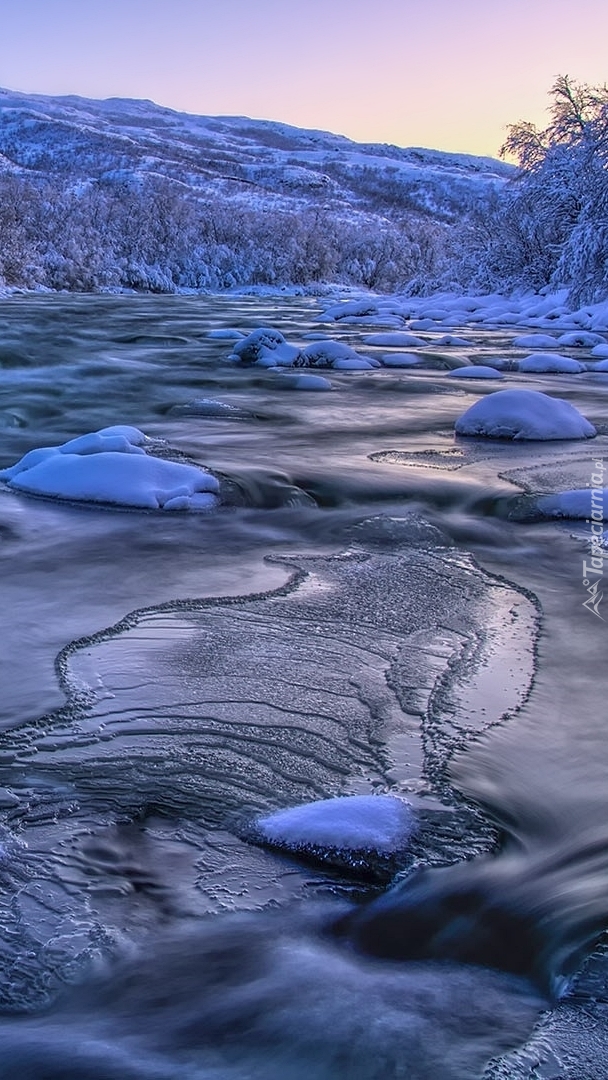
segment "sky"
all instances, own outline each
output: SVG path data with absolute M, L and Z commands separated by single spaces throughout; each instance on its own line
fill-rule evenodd
M 243 115 L 336 132 L 359 140 L 497 156 L 509 124 L 526 118 L 543 127 L 547 124 L 548 91 L 559 73 L 593 85 L 608 82 L 608 0 L 0 0 L 0 86 L 29 93 L 147 98 L 172 108 L 207 115 Z

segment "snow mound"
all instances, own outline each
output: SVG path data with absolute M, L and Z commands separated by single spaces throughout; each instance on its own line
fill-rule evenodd
M 233 328 L 221 328 L 208 331 L 207 337 L 211 339 L 224 340 L 237 340 L 245 338 L 245 334 L 240 330 Z
M 467 365 L 467 366 L 455 369 L 448 372 L 448 377 L 454 378 L 473 379 L 504 379 L 504 374 L 500 371 L 490 366 L 478 365 Z
M 512 343 L 514 347 L 539 349 L 552 348 L 558 344 L 557 338 L 551 335 L 537 334 L 526 334 L 515 338 Z
M 608 359 L 608 344 L 603 343 L 595 346 L 591 351 L 591 355 L 598 358 L 603 359 Z
M 594 363 L 590 363 L 586 365 L 586 370 L 593 372 L 608 372 L 608 356 L 607 358 Z
M 520 440 L 553 440 L 591 438 L 597 434 L 596 430 L 576 408 L 564 400 L 551 397 L 538 391 L 513 389 L 494 392 L 475 403 L 455 423 L 455 433 L 461 435 Z
M 372 855 L 384 859 L 404 851 L 416 829 L 416 822 L 411 804 L 393 796 L 374 795 L 370 796 L 357 795 L 333 798 L 310 803 L 283 810 L 257 820 L 254 833 L 260 841 L 273 847 L 331 862 L 354 866 Z
M 332 383 L 327 379 L 322 376 L 313 374 L 303 373 L 296 375 L 290 375 L 280 376 L 280 385 L 289 389 L 295 390 L 316 391 L 327 391 L 333 389 Z
M 49 447 L 32 450 L 13 466 L 0 472 L 0 476 L 11 488 L 33 494 L 70 500 L 149 509 L 201 511 L 209 509 L 218 504 L 219 483 L 213 475 L 193 466 L 161 459 L 149 455 L 141 448 L 147 437 L 136 428 L 117 426 L 108 428 L 73 439 L 58 447 Z
M 472 347 L 473 343 L 469 340 L 459 336 L 451 334 L 446 334 L 432 342 L 433 345 L 458 347 L 465 348 Z
M 584 488 L 568 490 L 554 495 L 543 496 L 537 500 L 537 508 L 545 516 L 557 518 L 580 519 L 599 521 L 608 521 L 608 488 L 599 488 L 595 489 Z
M 580 331 L 569 332 L 562 335 L 558 338 L 558 344 L 565 347 L 579 347 L 592 348 L 603 343 L 603 339 L 597 334 L 580 330 Z
M 343 343 L 326 339 L 312 342 L 303 349 L 295 363 L 295 367 L 333 368 L 339 370 L 362 370 L 375 368 L 380 366 L 379 361 L 362 356 L 349 346 Z
M 231 358 L 245 364 L 255 364 L 262 367 L 291 366 L 300 356 L 300 349 L 287 343 L 283 335 L 275 329 L 262 327 L 257 329 L 245 337 L 236 342 L 232 350 Z
M 393 346 L 402 348 L 405 347 L 420 348 L 428 346 L 429 342 L 411 333 L 395 331 L 395 332 L 380 333 L 369 335 L 363 339 L 366 345 L 389 347 Z
M 382 363 L 384 367 L 399 368 L 405 368 L 420 367 L 423 362 L 423 358 L 415 354 L 401 353 L 395 353 L 391 354 L 386 354 L 382 356 Z
M 541 352 L 525 357 L 517 362 L 517 370 L 526 373 L 554 373 L 577 374 L 586 370 L 584 365 L 578 361 L 558 353 L 547 353 Z

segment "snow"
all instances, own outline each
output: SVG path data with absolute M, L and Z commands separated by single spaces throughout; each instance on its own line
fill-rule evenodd
M 246 336 L 243 332 L 237 329 L 229 328 L 222 328 L 218 329 L 214 329 L 209 331 L 207 336 L 212 339 L 223 340 L 235 340 L 242 339 Z
M 335 370 L 349 371 L 362 370 L 371 370 L 380 365 L 370 359 L 359 356 L 337 358 L 333 362 L 331 367 Z
M 541 349 L 557 347 L 558 342 L 556 338 L 550 335 L 536 334 L 528 334 L 519 336 L 512 341 L 513 346 L 519 348 L 536 348 Z
M 73 439 L 58 447 L 49 447 L 32 450 L 13 466 L 0 472 L 0 479 L 16 490 L 38 495 L 78 501 L 151 509 L 200 511 L 212 508 L 218 504 L 219 483 L 213 475 L 196 467 L 151 456 L 141 448 L 147 437 L 138 429 L 120 426 L 107 428 Z
M 448 377 L 454 378 L 475 379 L 503 379 L 504 376 L 502 372 L 492 367 L 483 365 L 468 365 L 464 367 L 454 369 L 448 373 Z
M 321 800 L 280 811 L 256 821 L 256 830 L 268 843 L 296 851 L 309 848 L 325 848 L 387 854 L 402 850 L 415 830 L 415 818 L 410 804 L 393 796 L 368 796 L 360 795 Z
M 442 346 L 467 348 L 472 346 L 473 343 L 469 340 L 452 334 L 446 334 L 431 342 L 433 345 Z
M 599 344 L 592 348 L 591 353 L 592 356 L 602 359 L 608 359 L 608 344 L 604 343 Z
M 551 397 L 538 391 L 513 389 L 495 392 L 478 401 L 457 420 L 454 431 L 459 435 L 520 440 L 551 440 L 591 438 L 597 434 L 595 428 L 569 403 L 561 399 Z
M 311 342 L 301 352 L 295 366 L 324 368 L 329 367 L 340 370 L 372 369 L 380 366 L 379 361 L 362 356 L 349 346 L 343 343 L 327 339 Z
M 382 356 L 382 363 L 384 367 L 401 368 L 409 368 L 422 366 L 423 358 L 415 354 L 399 353 L 387 354 Z
M 447 316 L 451 326 L 491 328 L 509 326 L 534 329 L 534 333 L 523 334 L 513 340 L 513 344 L 522 348 L 554 348 L 558 343 L 565 347 L 608 348 L 604 335 L 608 332 L 608 302 L 604 301 L 573 310 L 568 306 L 566 289 L 548 293 L 520 293 L 513 295 L 495 293 L 465 294 L 441 292 L 432 297 L 437 306 L 429 307 L 429 298 L 406 295 L 368 296 L 339 302 L 327 309 L 319 318 L 335 321 L 369 321 L 375 318 L 400 317 L 404 332 L 437 330 L 437 321 L 426 316 L 430 310 Z M 438 343 L 427 340 L 426 345 Z
M 594 363 L 590 363 L 586 365 L 587 370 L 591 372 L 600 372 L 600 373 L 608 371 L 608 356 L 607 358 Z
M 332 383 L 323 376 L 305 373 L 295 375 L 285 375 L 281 376 L 280 385 L 293 390 L 316 391 L 327 391 L 333 389 Z
M 577 374 L 586 371 L 585 365 L 578 361 L 558 353 L 550 353 L 540 352 L 526 357 L 517 362 L 517 370 L 526 373 L 558 373 Z
M 579 347 L 592 348 L 603 343 L 603 339 L 598 334 L 581 331 L 565 333 L 558 338 L 558 344 L 564 347 Z
M 429 342 L 413 334 L 404 332 L 388 332 L 373 334 L 368 336 L 363 339 L 365 345 L 389 347 L 393 346 L 402 348 L 406 347 L 419 348 L 428 346 Z
M 540 497 L 537 501 L 537 509 L 547 517 L 608 521 L 608 488 L 599 489 L 584 488 L 565 491 L 558 494 Z
M 275 329 L 262 327 L 255 330 L 247 336 L 235 343 L 231 356 L 242 363 L 266 367 L 285 366 L 290 366 L 297 360 L 300 354 L 300 350 L 294 346 L 288 344 L 282 334 Z

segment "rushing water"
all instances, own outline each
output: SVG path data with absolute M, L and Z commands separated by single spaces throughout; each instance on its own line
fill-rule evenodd
M 225 505 L 214 514 L 144 513 L 58 503 L 0 490 L 0 596 L 3 619 L 0 781 L 2 844 L 0 911 L 0 1076 L 26 1078 L 326 1078 L 468 1080 L 477 1076 L 589 1080 L 606 1076 L 608 969 L 599 937 L 608 920 L 608 747 L 605 735 L 605 625 L 583 606 L 584 527 L 534 521 L 530 495 L 589 484 L 594 461 L 605 453 L 608 376 L 508 376 L 511 383 L 554 392 L 576 404 L 601 432 L 591 443 L 506 444 L 453 438 L 453 422 L 486 386 L 464 386 L 436 371 L 329 372 L 333 393 L 295 392 L 281 373 L 229 364 L 230 342 L 207 338 L 213 328 L 274 325 L 296 344 L 319 326 L 316 300 L 16 297 L 0 304 L 0 468 L 32 449 L 115 423 L 134 425 L 167 443 L 167 452 L 220 474 Z M 248 827 L 257 813 L 335 794 L 374 792 L 404 794 L 418 809 L 420 830 L 396 888 L 386 892 L 386 878 L 298 863 L 248 842 Z M 475 344 L 464 354 L 486 362 L 512 354 L 509 332 L 466 329 Z M 210 415 L 201 398 L 237 406 L 230 415 Z M 363 327 L 327 333 L 359 345 Z

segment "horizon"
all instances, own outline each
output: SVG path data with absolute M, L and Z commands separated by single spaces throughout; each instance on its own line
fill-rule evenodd
M 259 0 L 254 8 L 243 0 L 228 0 L 219 8 L 208 0 L 175 0 L 171 14 L 156 0 L 106 0 L 103 9 L 92 2 L 85 13 L 74 0 L 26 0 L 17 9 L 0 0 L 4 28 L 0 49 L 0 83 L 15 92 L 53 97 L 72 96 L 100 100 L 111 98 L 150 100 L 163 107 L 200 116 L 239 116 L 339 134 L 360 143 L 380 143 L 497 158 L 509 125 L 525 119 L 545 127 L 551 87 L 559 73 L 592 85 L 606 82 L 604 43 L 608 28 L 608 12 L 603 0 L 581 0 L 575 11 L 563 0 L 496 0 L 490 14 L 482 0 L 462 0 L 457 9 L 446 0 L 413 1 L 404 6 L 395 0 L 377 0 L 372 12 L 363 1 L 292 0 L 287 11 L 281 0 Z

